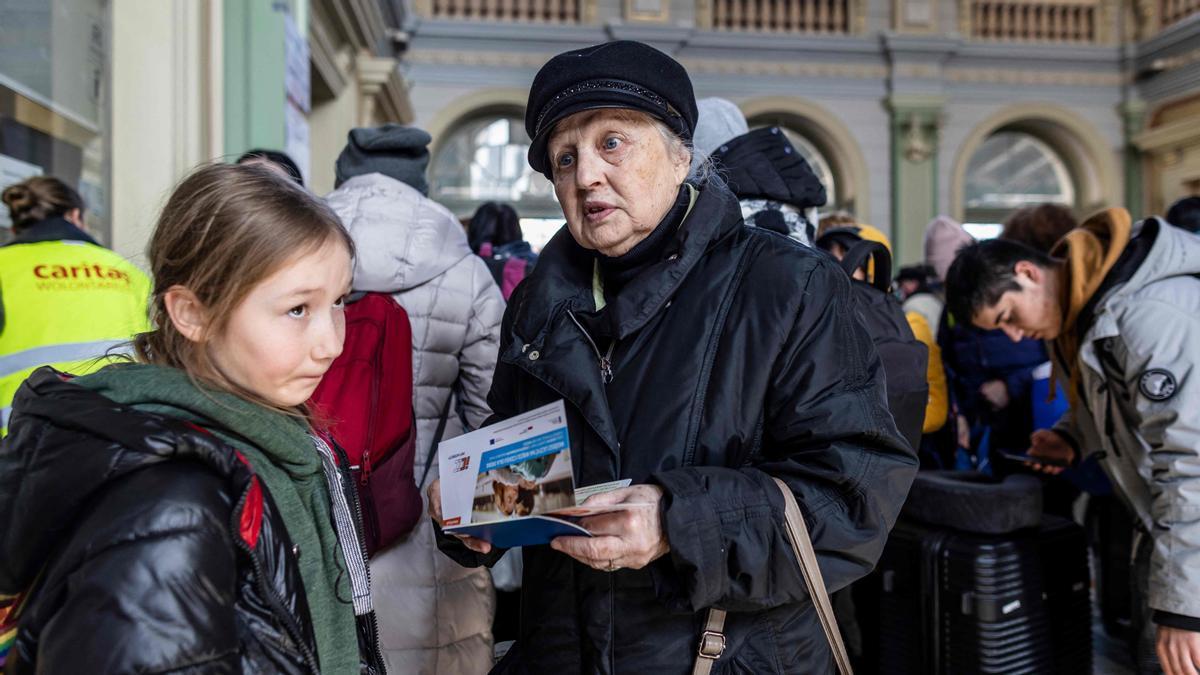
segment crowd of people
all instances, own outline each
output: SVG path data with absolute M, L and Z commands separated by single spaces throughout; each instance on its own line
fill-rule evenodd
M 889 237 L 848 213 L 826 212 L 826 188 L 779 127 L 752 129 L 732 101 L 696 98 L 686 68 L 650 45 L 620 41 L 565 52 L 547 62 L 531 83 L 525 117 L 529 165 L 552 183 L 566 225 L 537 253 L 525 240 L 512 205 L 484 203 L 465 222 L 428 196 L 429 133 L 402 125 L 353 129 L 336 163 L 336 188 L 323 198 L 308 192 L 299 168 L 284 153 L 263 149 L 198 168 L 181 180 L 162 209 L 147 248 L 148 275 L 90 237 L 80 194 L 55 177 L 34 177 L 3 190 L 15 237 L 0 249 L 0 652 L 10 673 L 153 672 L 422 673 L 816 673 L 843 670 L 844 646 L 821 608 L 877 564 L 918 471 L 1041 474 L 1047 512 L 1074 518 L 1080 494 L 1110 495 L 1130 516 L 1132 640 L 1137 672 L 1196 675 L 1200 652 L 1200 383 L 1191 378 L 1200 350 L 1190 332 L 1200 312 L 1200 197 L 1136 222 L 1123 208 L 1109 208 L 1080 222 L 1064 205 L 1035 204 L 1010 215 L 998 239 L 981 241 L 944 215 L 927 224 L 924 261 L 893 272 Z M 589 533 L 515 550 L 442 530 L 438 442 L 563 399 L 576 486 L 628 482 L 589 499 L 590 505 L 647 504 L 582 518 Z M 336 398 L 318 405 L 313 396 L 336 362 L 362 359 L 366 438 L 401 410 L 412 429 L 383 456 L 345 442 Z M 495 480 L 494 509 L 509 517 L 533 511 L 530 477 Z M 350 343 L 382 345 L 402 321 L 405 353 L 350 352 Z M 394 533 L 399 491 L 429 511 Z M 402 480 L 376 485 L 385 461 L 402 462 Z M 374 393 L 399 380 L 408 396 L 382 401 Z M 795 503 L 808 530 L 797 543 L 789 506 Z M 400 314 L 381 314 L 364 298 L 381 298 Z M 815 566 L 825 590 L 808 585 Z

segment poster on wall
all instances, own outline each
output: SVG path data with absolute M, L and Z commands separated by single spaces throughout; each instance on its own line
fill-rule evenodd
M 4 155 L 0 153 L 0 191 L 15 183 L 22 181 L 29 177 L 43 174 L 43 168 L 37 165 L 26 162 Z M 7 232 L 11 229 L 12 225 L 6 208 L 0 208 L 0 228 L 4 228 L 4 232 L 0 234 L 0 239 L 6 238 Z
M 21 0 L 0 2 L 0 84 L 48 108 L 93 132 L 99 131 L 107 54 L 108 0 Z
M 285 141 L 284 150 L 296 163 L 306 181 L 312 180 L 309 172 L 310 158 L 310 147 L 309 126 L 306 116 L 290 101 L 285 104 Z
M 307 115 L 311 109 L 310 55 L 307 39 L 299 30 L 290 13 L 285 13 L 284 19 L 285 33 L 285 99 L 284 103 L 285 139 L 284 151 L 296 162 L 305 180 L 311 180 L 309 171 L 310 157 L 310 142 Z

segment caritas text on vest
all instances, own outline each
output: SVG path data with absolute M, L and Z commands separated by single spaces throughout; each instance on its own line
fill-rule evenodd
M 99 264 L 70 265 L 72 266 L 40 264 L 33 268 L 34 275 L 40 279 L 51 280 L 86 279 L 92 280 L 121 281 L 128 283 L 130 279 L 127 273 L 119 269 Z

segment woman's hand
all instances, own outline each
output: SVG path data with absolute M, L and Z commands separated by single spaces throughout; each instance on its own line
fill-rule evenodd
M 1166 675 L 1197 675 L 1200 664 L 1200 633 L 1168 626 L 1159 626 L 1157 630 L 1157 640 L 1156 649 L 1160 664 Z
M 641 506 L 585 518 L 579 524 L 593 533 L 594 537 L 566 536 L 555 538 L 551 543 L 552 548 L 596 569 L 610 572 L 621 568 L 640 569 L 667 553 L 670 547 L 662 527 L 659 505 L 663 496 L 663 489 L 653 485 L 637 485 L 592 496 L 583 503 L 590 506 L 623 503 L 646 504 Z
M 435 479 L 429 486 L 427 491 L 428 501 L 428 513 L 431 518 L 440 525 L 443 523 L 440 496 L 440 479 Z M 489 542 L 473 537 L 450 533 L 461 541 L 471 550 L 481 554 L 487 554 L 493 549 Z

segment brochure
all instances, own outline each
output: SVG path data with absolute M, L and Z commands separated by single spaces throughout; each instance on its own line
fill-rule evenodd
M 560 400 L 516 417 L 440 443 L 438 450 L 444 532 L 478 537 L 502 548 L 544 544 L 558 536 L 592 536 L 578 521 L 583 517 L 632 508 L 653 506 L 649 504 L 582 505 L 589 496 L 630 485 L 629 479 L 575 489 L 564 403 Z

